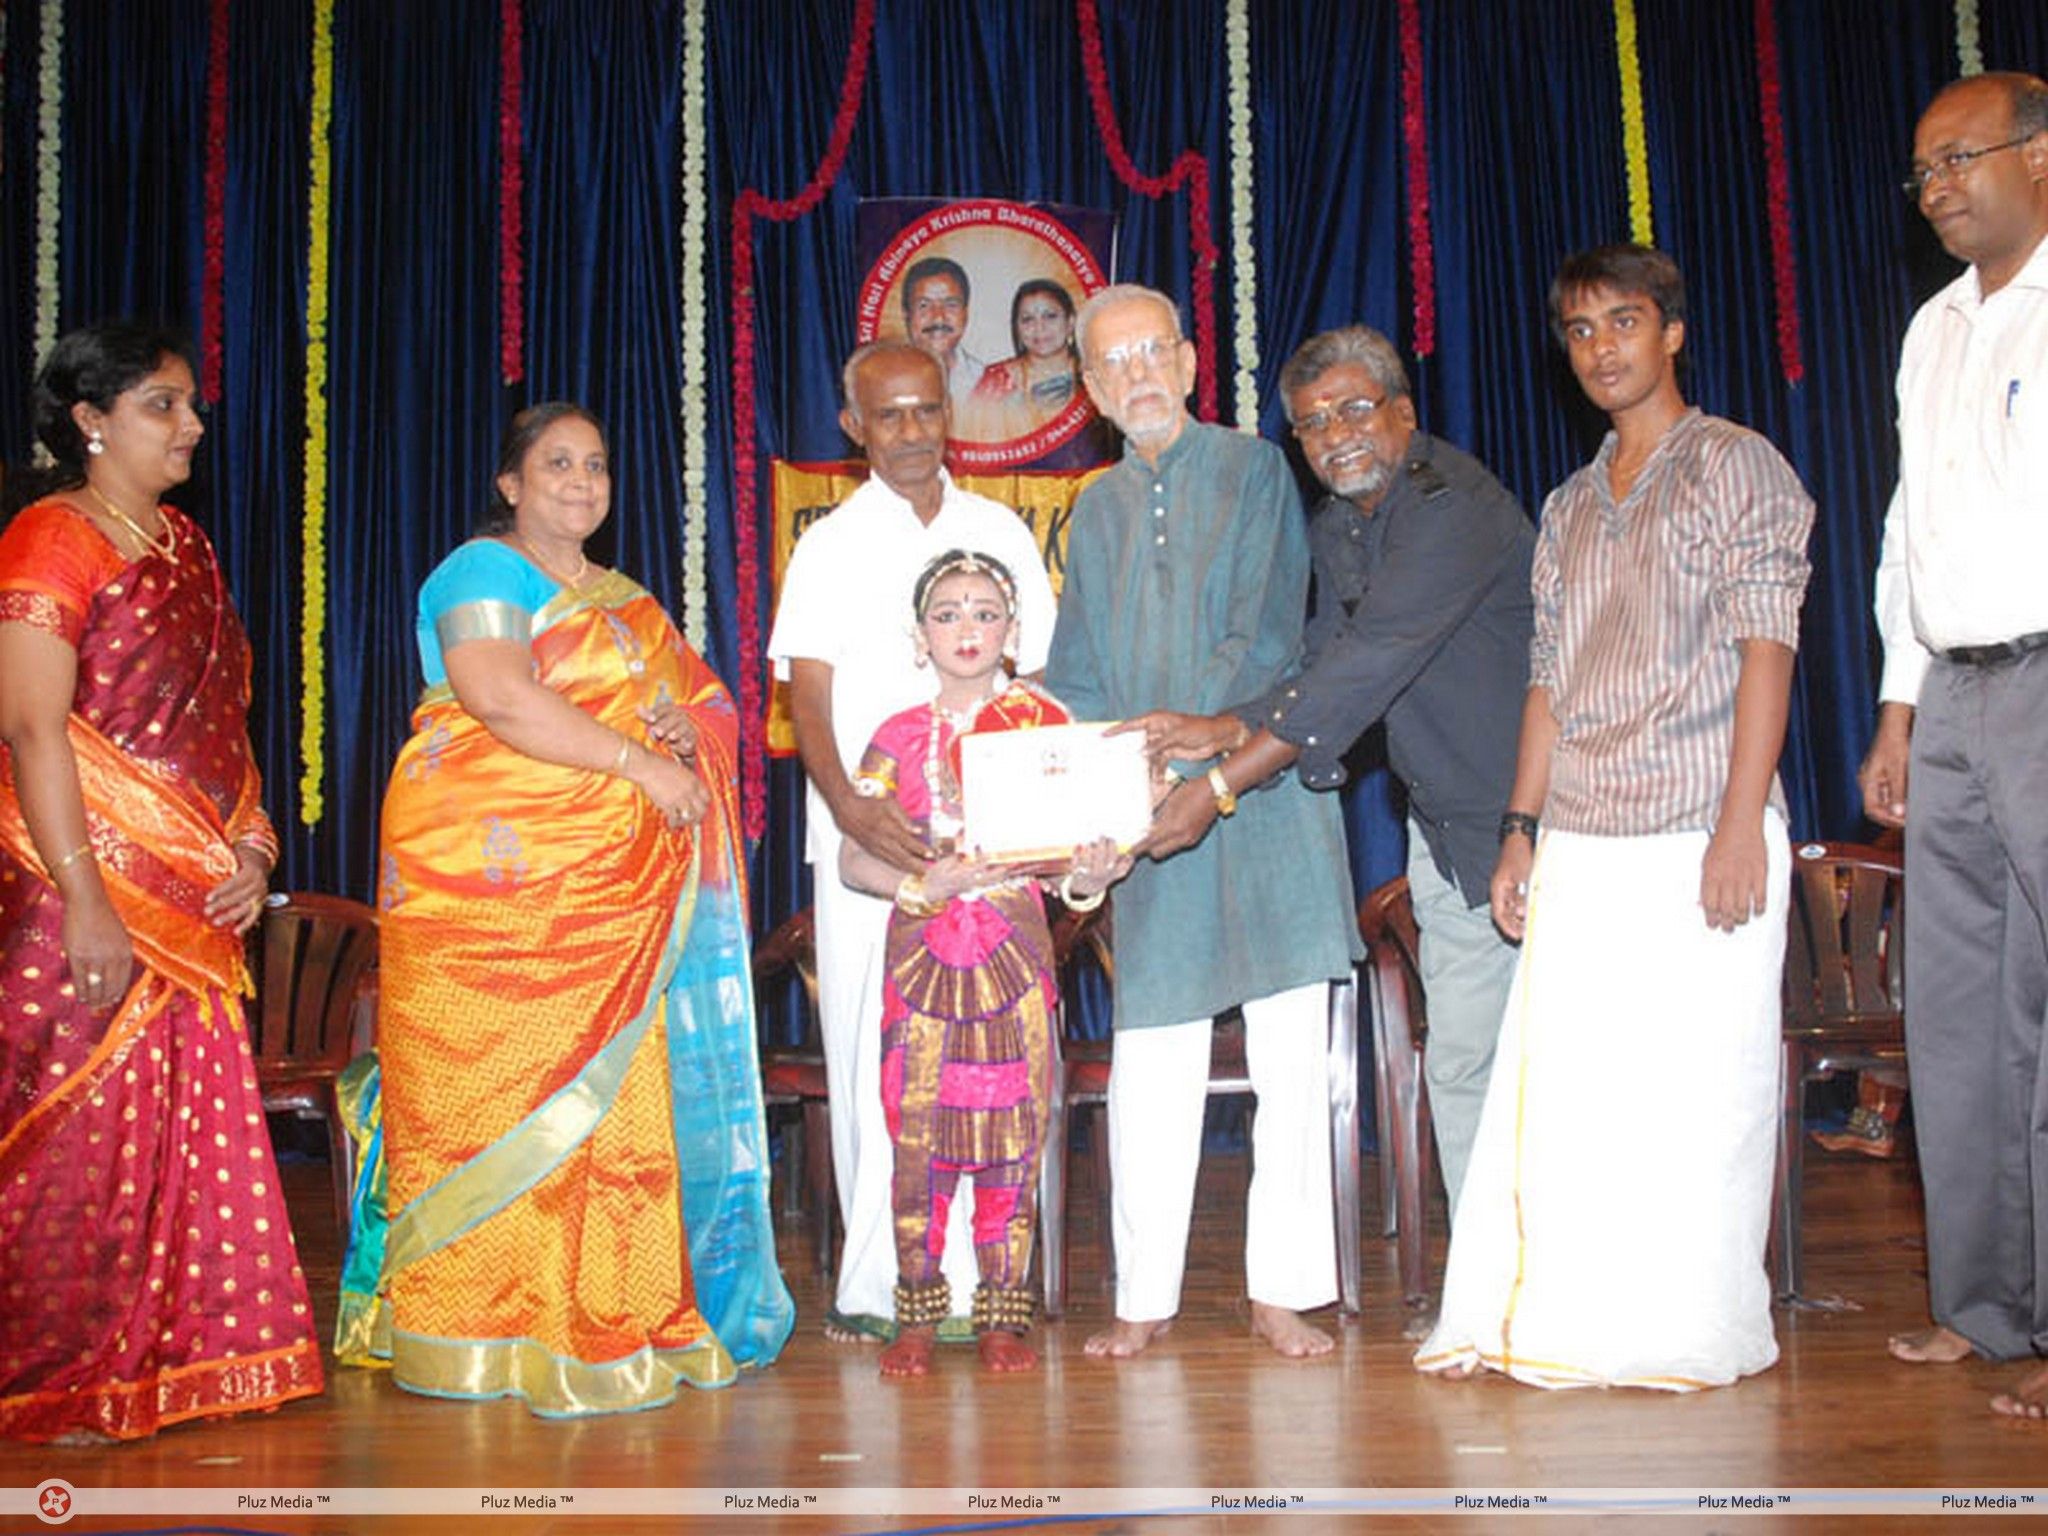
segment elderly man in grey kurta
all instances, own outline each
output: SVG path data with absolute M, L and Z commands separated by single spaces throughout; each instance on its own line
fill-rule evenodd
M 1336 1298 L 1325 1058 L 1330 980 L 1349 976 L 1357 948 L 1342 827 L 1334 798 L 1312 794 L 1289 771 L 1238 801 L 1213 777 L 1222 817 L 1203 841 L 1158 863 L 1141 863 L 1116 891 L 1115 1051 L 1108 1097 L 1117 1285 L 1115 1326 L 1087 1341 L 1090 1355 L 1131 1356 L 1164 1331 L 1177 1311 L 1201 1140 L 1213 1015 L 1242 1006 L 1248 1068 L 1256 1096 L 1245 1259 L 1254 1328 L 1284 1355 L 1327 1353 L 1333 1341 L 1298 1315 Z M 1099 410 L 1125 433 L 1127 454 L 1077 500 L 1047 682 L 1079 719 L 1119 719 L 1160 708 L 1211 715 L 1265 694 L 1299 658 L 1310 558 L 1298 496 L 1281 451 L 1257 438 L 1191 422 L 1184 406 L 1197 366 L 1171 300 L 1151 290 L 1123 284 L 1097 293 L 1077 316 L 1085 382 Z M 1181 763 L 1178 772 L 1208 778 L 1208 765 Z

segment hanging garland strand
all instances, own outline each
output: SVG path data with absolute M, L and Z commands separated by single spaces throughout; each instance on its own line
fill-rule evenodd
M 1776 331 L 1781 371 L 1788 384 L 1799 384 L 1804 374 L 1790 203 L 1790 188 L 1783 112 L 1781 66 L 1775 22 L 1775 0 L 1755 0 L 1755 29 L 1760 111 L 1767 177 L 1767 210 L 1773 269 Z
M 231 0 L 210 0 L 208 63 L 206 86 L 206 151 L 204 175 L 203 265 L 201 348 L 201 396 L 208 403 L 218 402 L 222 392 L 224 330 L 225 244 Z
M 501 0 L 501 27 L 499 109 L 499 224 L 500 366 L 503 383 L 513 386 L 524 379 L 522 58 L 523 26 L 521 0 Z
M 1979 9 L 1977 0 L 1956 0 L 1955 7 L 1958 76 L 1967 77 L 1982 74 L 1985 68 L 1981 47 Z
M 1251 127 L 1250 30 L 1247 0 L 1228 0 L 1226 16 L 1231 174 L 1231 215 L 1235 372 L 1235 419 L 1239 431 L 1258 433 L 1258 386 L 1257 269 L 1254 239 L 1254 157 Z
M 1419 0 L 1400 0 L 1399 11 L 1403 137 L 1413 316 L 1412 347 L 1417 358 L 1432 356 L 1435 349 L 1436 299 L 1421 31 Z
M 37 210 L 35 256 L 34 360 L 37 366 L 48 357 L 58 334 L 60 295 L 58 273 L 61 236 L 64 0 L 42 0 L 39 18 L 37 181 Z
M 1141 174 L 1128 153 L 1113 114 L 1096 0 L 1075 0 L 1083 63 L 1095 120 L 1114 171 L 1125 188 L 1157 201 L 1184 187 L 1188 191 L 1194 320 L 1198 358 L 1197 410 L 1200 417 L 1211 422 L 1217 418 L 1215 272 L 1220 254 L 1213 232 L 1208 161 L 1193 148 L 1181 151 L 1164 177 Z
M 323 815 L 325 679 L 326 559 L 328 310 L 329 230 L 332 178 L 330 135 L 333 105 L 333 0 L 314 0 L 309 153 L 305 398 L 306 446 L 303 467 L 301 666 L 302 670 L 300 819 L 308 827 L 317 825 Z
M 1634 0 L 1615 0 L 1616 53 L 1620 74 L 1623 144 L 1626 164 L 1628 204 L 1632 239 L 1642 246 L 1654 245 L 1651 196 L 1637 23 Z
M 688 642 L 701 653 L 707 649 L 708 387 L 706 263 L 709 208 L 706 187 L 705 107 L 708 58 L 704 0 L 686 0 L 683 13 L 681 300 L 682 309 L 681 404 L 684 500 L 683 625 Z
M 840 174 L 863 94 L 874 30 L 875 0 L 857 0 L 848 63 L 826 152 L 810 182 L 793 198 L 775 201 L 749 186 L 739 193 L 733 204 L 731 246 L 734 353 L 733 367 L 736 606 L 742 746 L 743 820 L 747 837 L 759 839 L 766 831 L 765 763 L 763 741 L 765 701 L 762 674 L 759 599 L 760 569 L 756 513 L 755 332 L 753 219 L 789 222 L 813 209 Z

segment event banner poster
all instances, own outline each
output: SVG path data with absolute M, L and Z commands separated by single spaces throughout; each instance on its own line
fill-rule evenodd
M 1056 594 L 1061 590 L 1069 521 L 1078 493 L 1102 471 L 1100 466 L 1084 470 L 962 474 L 956 481 L 963 488 L 1013 507 L 1034 535 Z M 771 613 L 779 604 L 783 580 L 795 544 L 805 530 L 830 512 L 866 479 L 867 465 L 861 460 L 799 464 L 778 459 L 771 462 L 772 565 Z M 775 755 L 790 755 L 796 749 L 785 684 L 777 680 L 771 692 L 768 716 L 768 750 Z
M 904 339 L 937 357 L 946 374 L 952 421 L 949 461 L 956 472 L 1071 467 L 1099 462 L 1107 456 L 1107 436 L 1083 387 L 1073 321 L 1077 305 L 1106 284 L 1115 223 L 1106 211 L 988 199 L 953 201 L 869 199 L 858 204 L 855 233 L 863 276 L 858 299 L 855 340 Z

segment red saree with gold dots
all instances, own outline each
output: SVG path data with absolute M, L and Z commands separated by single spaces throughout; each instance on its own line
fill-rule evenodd
M 321 1358 L 263 1116 L 239 1001 L 250 985 L 240 938 L 204 921 L 205 894 L 235 869 L 235 840 L 275 848 L 246 734 L 250 653 L 204 533 L 173 509 L 163 509 L 175 549 L 129 563 L 74 510 L 50 501 L 24 510 L 0 537 L 0 623 L 25 623 L 66 641 L 79 657 L 69 730 L 95 859 L 135 948 L 135 979 L 117 1008 L 97 1014 L 77 1002 L 61 941 L 64 904 L 25 828 L 9 754 L 0 746 L 0 1436 L 39 1440 L 80 1432 L 135 1439 L 185 1419 L 266 1407 L 322 1390 Z

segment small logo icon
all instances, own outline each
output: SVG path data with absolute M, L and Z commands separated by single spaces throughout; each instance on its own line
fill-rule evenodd
M 52 1478 L 39 1483 L 35 1491 L 35 1512 L 39 1520 L 48 1525 L 60 1525 L 68 1522 L 74 1513 L 75 1495 L 73 1487 L 64 1479 Z

